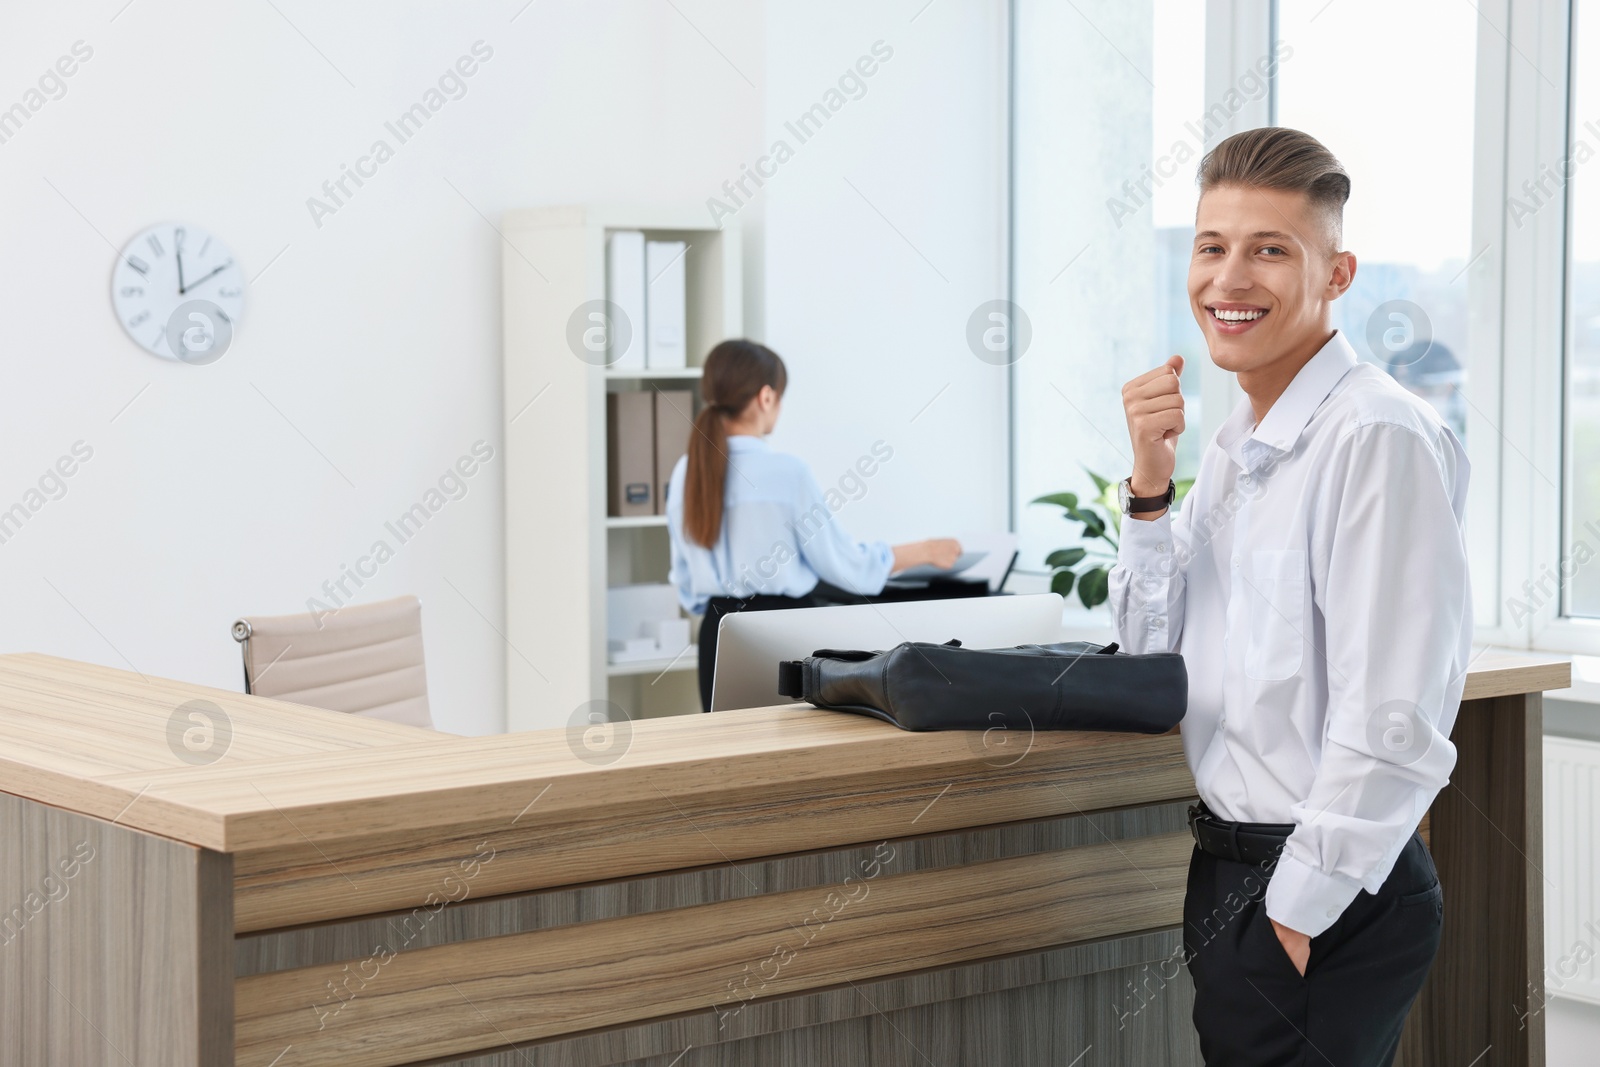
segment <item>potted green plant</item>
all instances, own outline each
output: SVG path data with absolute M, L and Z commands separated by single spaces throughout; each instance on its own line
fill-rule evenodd
M 1044 562 L 1052 569 L 1051 590 L 1068 597 L 1075 585 L 1080 600 L 1086 608 L 1094 608 L 1107 600 L 1109 569 L 1116 562 L 1121 513 L 1117 495 L 1117 485 L 1085 467 L 1099 494 L 1091 501 L 1081 501 L 1077 494 L 1069 492 L 1050 493 L 1036 498 L 1030 503 L 1054 505 L 1063 509 L 1065 521 L 1082 525 L 1081 545 L 1051 551 Z M 1193 479 L 1175 480 L 1175 503 L 1181 502 L 1193 483 Z

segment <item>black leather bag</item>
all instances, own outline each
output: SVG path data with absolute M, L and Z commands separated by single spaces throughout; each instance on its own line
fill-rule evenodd
M 820 650 L 805 659 L 779 663 L 779 693 L 808 701 L 816 707 L 871 715 L 907 730 L 990 729 L 998 719 L 1014 727 L 1025 724 L 1034 729 L 1164 733 L 1183 719 L 1187 700 L 1187 675 L 1182 655 L 1175 653 L 1133 655 L 1117 652 L 1117 646 L 1075 642 L 996 649 L 968 649 L 953 641 L 944 644 L 905 642 L 888 651 Z

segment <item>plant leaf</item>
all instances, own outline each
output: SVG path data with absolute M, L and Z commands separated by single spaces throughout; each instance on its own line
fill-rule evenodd
M 1078 499 L 1076 493 L 1064 492 L 1042 495 L 1029 502 L 1035 504 L 1052 504 L 1065 508 L 1069 513 L 1077 507 Z
M 1103 567 L 1097 567 L 1084 573 L 1078 583 L 1078 591 L 1080 599 L 1086 608 L 1094 608 L 1108 599 L 1108 570 Z
M 1175 496 L 1174 505 L 1180 503 L 1195 483 L 1195 479 L 1190 478 L 1175 481 Z
M 1111 484 L 1108 480 L 1085 467 L 1085 470 L 1093 480 L 1101 494 L 1105 494 Z
M 1060 594 L 1064 598 L 1070 594 L 1076 574 L 1069 570 L 1060 570 L 1053 577 L 1051 581 L 1051 591 Z
M 1053 568 L 1062 568 L 1075 566 L 1085 558 L 1087 550 L 1081 546 L 1076 548 L 1060 549 L 1053 552 L 1045 559 L 1046 565 Z

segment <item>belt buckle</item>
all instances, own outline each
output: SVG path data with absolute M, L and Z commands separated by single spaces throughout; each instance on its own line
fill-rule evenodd
M 1194 804 L 1187 806 L 1188 828 L 1197 846 L 1202 847 L 1198 825 L 1202 813 L 1199 804 Z

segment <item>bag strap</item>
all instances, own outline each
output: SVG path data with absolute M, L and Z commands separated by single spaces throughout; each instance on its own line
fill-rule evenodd
M 782 696 L 805 700 L 804 687 L 804 660 L 779 661 L 778 693 Z M 813 652 L 811 658 L 850 662 L 863 662 L 885 654 L 881 651 L 827 649 L 820 649 Z M 951 639 L 938 647 L 961 648 L 961 642 L 957 639 Z M 1115 644 L 1110 649 L 1115 650 Z

